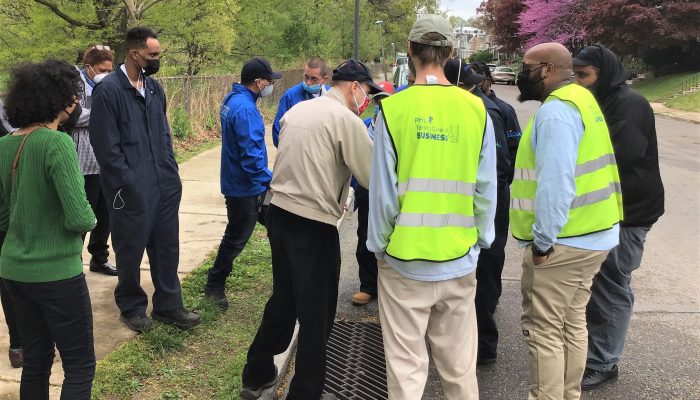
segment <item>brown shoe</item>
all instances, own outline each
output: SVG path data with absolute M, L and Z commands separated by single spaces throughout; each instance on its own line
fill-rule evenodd
M 21 348 L 15 349 L 10 348 L 8 352 L 10 363 L 13 368 L 22 368 L 23 366 L 23 352 Z
M 376 295 L 372 295 L 364 292 L 358 292 L 353 295 L 352 300 L 353 305 L 360 306 L 368 304 L 369 302 L 375 298 L 376 298 Z

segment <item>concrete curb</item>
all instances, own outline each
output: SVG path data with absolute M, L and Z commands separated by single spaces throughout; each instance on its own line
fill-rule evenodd
M 299 325 L 297 322 L 293 336 L 287 349 L 285 352 L 275 356 L 274 361 L 278 369 L 278 376 L 275 384 L 272 388 L 265 390 L 260 398 L 262 400 L 273 400 L 279 398 L 277 395 L 279 389 L 284 385 L 285 395 L 286 393 L 289 379 L 285 380 L 284 378 L 288 375 L 288 369 L 293 356 L 295 355 L 298 335 Z M 284 399 L 284 396 L 280 397 Z
M 650 102 L 650 104 L 653 110 L 655 115 L 659 115 L 676 120 L 696 124 L 700 124 L 700 112 L 685 111 L 672 108 L 668 107 L 661 103 Z

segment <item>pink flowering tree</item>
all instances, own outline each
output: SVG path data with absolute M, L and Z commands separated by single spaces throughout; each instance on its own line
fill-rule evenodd
M 524 8 L 518 17 L 518 23 L 520 28 L 518 33 L 527 47 L 546 42 L 560 42 L 570 48 L 577 48 L 585 37 L 585 32 L 579 20 L 579 14 L 581 10 L 586 8 L 584 0 L 523 0 Z

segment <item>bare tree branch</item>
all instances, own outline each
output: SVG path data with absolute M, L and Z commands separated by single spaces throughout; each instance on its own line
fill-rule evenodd
M 57 4 L 51 1 L 47 0 L 33 0 L 37 3 L 43 5 L 51 10 L 53 13 L 73 26 L 77 26 L 84 27 L 91 30 L 97 30 L 104 29 L 107 25 L 102 22 L 90 22 L 80 21 L 71 17 L 62 11 L 60 9 Z
M 150 8 L 156 4 L 162 1 L 163 0 L 146 0 L 140 5 L 139 10 L 139 14 L 141 15 L 147 11 Z

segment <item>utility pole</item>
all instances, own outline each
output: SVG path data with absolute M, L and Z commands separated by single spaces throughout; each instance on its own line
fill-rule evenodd
M 384 49 L 383 42 L 383 21 L 378 19 L 375 23 L 378 27 L 380 30 L 380 36 L 381 56 L 382 68 L 382 72 L 384 76 L 384 80 L 387 80 L 386 71 L 386 62 Z
M 354 45 L 353 58 L 359 61 L 359 0 L 355 0 L 354 19 Z

